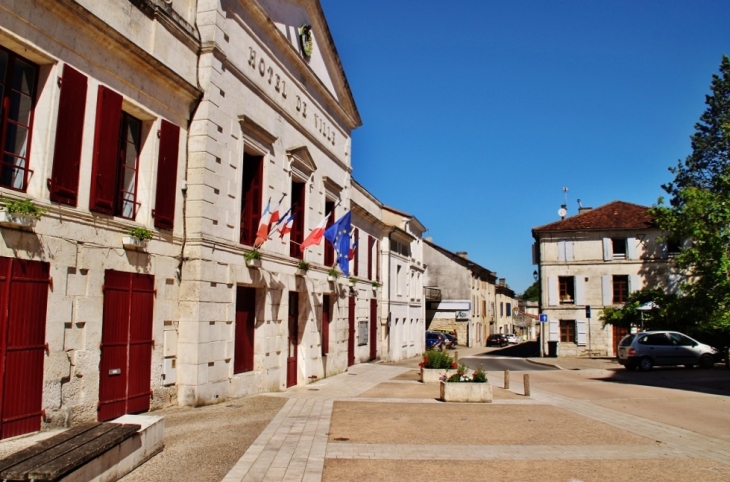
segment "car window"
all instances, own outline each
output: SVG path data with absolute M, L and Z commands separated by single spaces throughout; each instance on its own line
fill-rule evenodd
M 620 342 L 620 346 L 630 346 L 632 342 L 636 336 L 635 334 L 630 334 L 622 339 Z
M 671 344 L 669 338 L 663 333 L 655 333 L 657 334 L 645 335 L 638 340 L 640 344 L 646 345 L 661 346 L 666 346 Z
M 670 333 L 669 335 L 671 340 L 674 345 L 685 346 L 694 346 L 695 342 L 691 339 L 683 334 L 677 333 Z

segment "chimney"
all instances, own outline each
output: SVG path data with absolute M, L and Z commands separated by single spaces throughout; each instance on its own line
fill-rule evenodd
M 585 207 L 583 206 L 579 198 L 577 201 L 579 209 L 578 210 L 578 214 L 589 211 L 593 209 L 592 207 Z
M 502 287 L 506 286 L 505 285 L 505 278 L 499 278 L 498 281 L 498 285 Z
M 459 251 L 454 253 L 456 254 L 456 255 L 462 258 L 467 259 L 468 259 L 468 253 L 465 251 Z

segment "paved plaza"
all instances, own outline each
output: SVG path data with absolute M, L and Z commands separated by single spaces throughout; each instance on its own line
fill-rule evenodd
M 414 480 L 427 477 L 466 480 L 549 481 L 678 480 L 730 481 L 730 437 L 723 435 L 730 423 L 729 398 L 719 395 L 615 383 L 605 379 L 612 374 L 603 367 L 531 373 L 531 397 L 523 396 L 522 373 L 512 373 L 510 390 L 502 389 L 502 373 L 489 372 L 489 379 L 495 388 L 495 401 L 490 404 L 448 404 L 437 401 L 438 385 L 428 386 L 415 380 L 414 366 L 405 363 L 400 366 L 381 364 L 364 364 L 351 367 L 350 372 L 271 396 L 287 398 L 286 404 L 226 476 L 223 481 Z M 662 420 L 661 413 L 675 406 L 701 406 L 704 415 L 679 419 Z M 653 418 L 622 407 L 628 403 L 640 406 L 652 399 L 658 411 Z M 706 376 L 707 372 L 696 371 L 697 376 Z

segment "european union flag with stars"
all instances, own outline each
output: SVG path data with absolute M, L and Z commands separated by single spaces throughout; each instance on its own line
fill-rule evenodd
M 349 277 L 349 258 L 350 242 L 351 220 L 351 211 L 349 211 L 324 231 L 324 237 L 333 245 L 336 255 L 337 263 L 344 275 Z

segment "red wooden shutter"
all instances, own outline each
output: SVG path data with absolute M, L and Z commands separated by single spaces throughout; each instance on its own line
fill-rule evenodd
M 359 259 L 358 247 L 359 246 L 355 245 L 351 248 L 353 251 L 354 265 L 353 270 L 354 268 L 354 276 L 359 276 Z M 357 227 L 354 231 L 354 239 L 350 241 L 354 244 L 359 242 L 359 230 Z
M 43 383 L 43 372 L 45 357 L 45 335 L 49 274 L 49 264 L 44 262 L 5 258 L 0 258 L 0 297 L 2 316 L 0 320 L 0 343 L 2 386 L 0 390 L 0 439 L 40 430 L 42 405 Z
M 325 239 L 324 242 L 325 247 L 324 250 L 324 262 L 325 266 L 332 267 L 335 262 L 334 247 L 329 240 Z M 325 214 L 330 213 L 326 226 L 327 229 L 335 222 L 335 218 L 334 213 L 335 203 L 331 201 L 325 201 Z
M 234 373 L 240 373 L 254 370 L 254 342 L 255 320 L 255 298 L 256 292 L 254 288 L 242 287 L 238 287 L 236 298 L 236 320 L 234 346 Z
M 368 236 L 368 252 L 367 261 L 368 265 L 367 272 L 367 276 L 369 280 L 372 280 L 373 266 L 372 262 L 373 254 L 373 250 L 375 242 L 375 238 Z
M 379 239 L 376 243 L 376 254 L 375 252 L 376 260 L 376 280 L 380 282 L 380 243 Z
M 180 127 L 162 119 L 160 133 L 160 139 L 159 156 L 157 170 L 157 187 L 154 218 L 154 226 L 163 229 L 173 229 L 174 224 L 178 161 Z
M 303 259 L 303 254 L 300 249 L 300 245 L 304 239 L 305 187 L 305 183 L 292 182 L 291 186 L 292 196 L 292 211 L 295 215 L 293 221 L 290 236 L 290 256 L 299 259 Z
M 242 198 L 240 243 L 253 246 L 261 215 L 262 208 L 263 178 L 263 158 L 244 154 L 243 185 Z
M 92 170 L 90 205 L 90 210 L 106 214 L 113 215 L 119 156 L 119 138 L 122 113 L 122 96 L 104 86 L 99 86 L 96 116 L 96 127 L 94 143 L 94 156 Z
M 60 95 L 54 157 L 50 187 L 50 197 L 52 201 L 73 206 L 77 206 L 77 200 L 83 131 L 87 90 L 87 77 L 66 64 L 64 67 Z
M 323 295 L 322 304 L 322 329 L 321 340 L 322 348 L 322 355 L 327 355 L 329 352 L 329 334 L 330 330 L 331 308 L 330 295 Z

